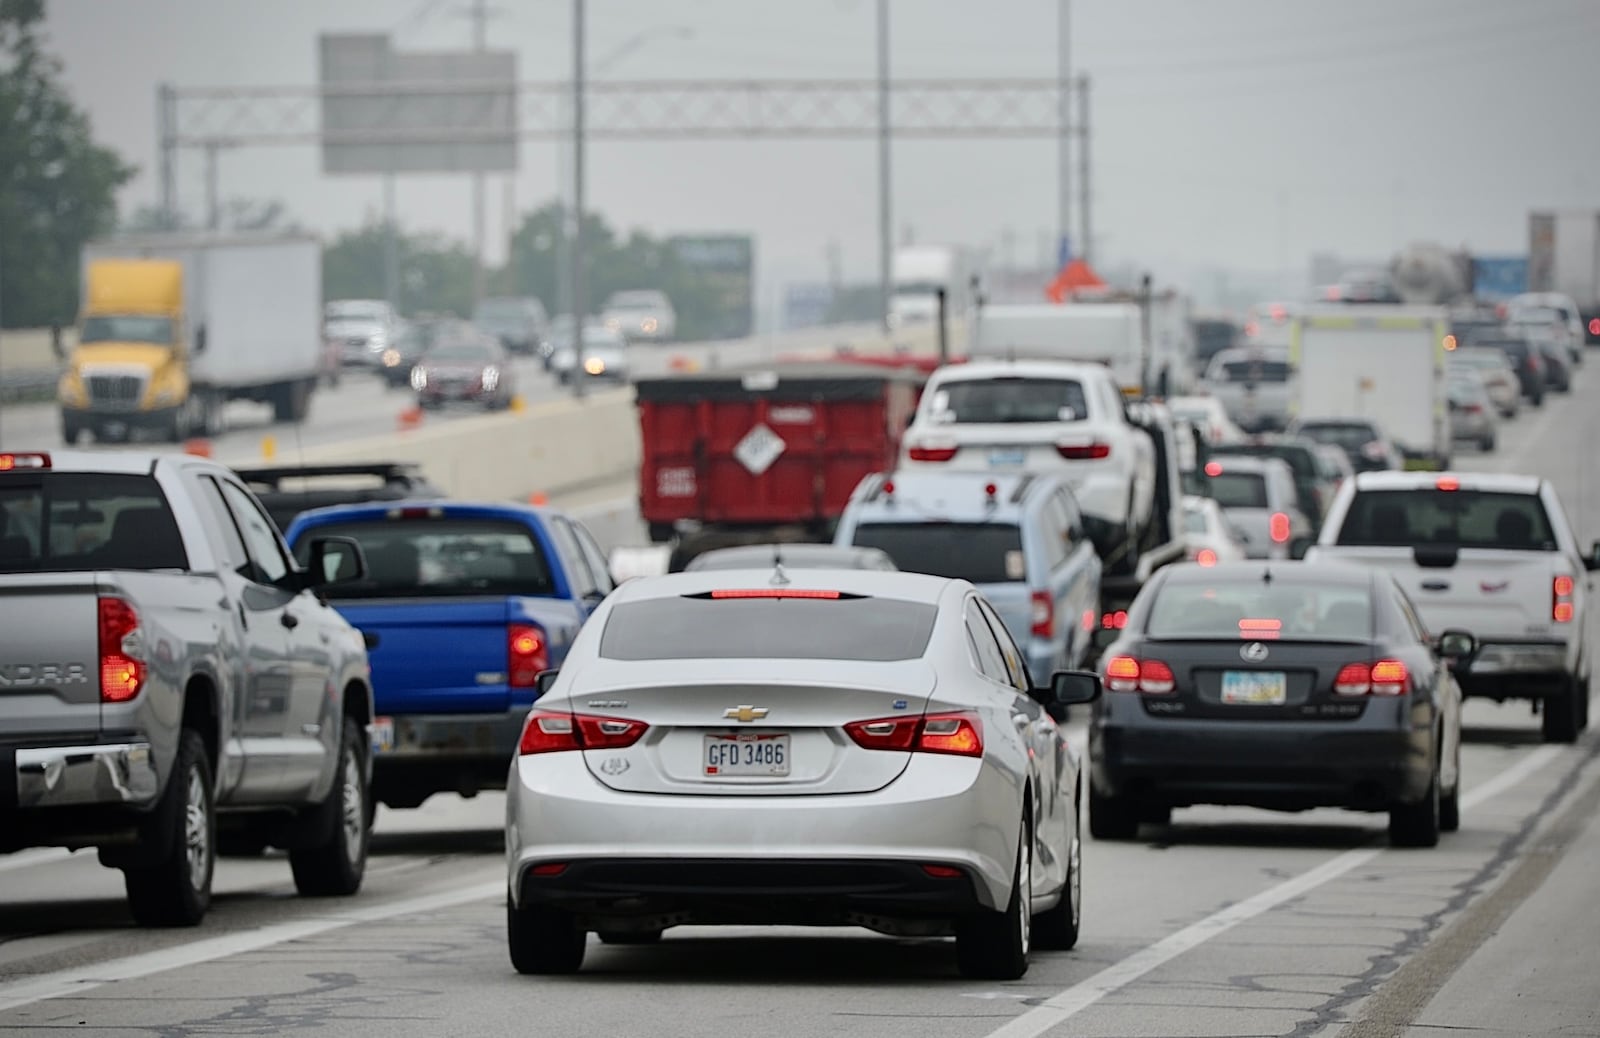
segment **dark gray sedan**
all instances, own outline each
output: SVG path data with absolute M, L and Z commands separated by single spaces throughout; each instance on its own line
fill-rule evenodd
M 1104 697 L 1095 707 L 1090 727 L 1091 784 L 1089 802 L 1091 833 L 1101 839 L 1133 839 L 1141 822 L 1165 823 L 1174 807 L 1219 803 L 1298 812 L 1323 806 L 1389 814 L 1389 838 L 1395 846 L 1431 846 L 1459 825 L 1460 690 L 1450 668 L 1476 651 L 1475 638 L 1459 630 L 1429 636 L 1399 584 L 1382 572 L 1359 567 L 1295 562 L 1245 562 L 1208 567 L 1184 564 L 1164 568 L 1144 587 L 1130 609 L 1128 622 L 1102 656 Z

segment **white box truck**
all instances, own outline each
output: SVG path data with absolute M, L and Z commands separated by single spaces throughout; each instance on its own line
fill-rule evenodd
M 1570 297 L 1577 305 L 1588 343 L 1600 342 L 1600 209 L 1531 212 L 1528 269 L 1528 291 L 1538 293 L 1559 293 Z
M 1449 328 L 1448 312 L 1442 307 L 1331 304 L 1307 306 L 1291 318 L 1289 341 L 1289 422 L 1327 418 L 1364 418 L 1376 421 L 1405 455 L 1408 468 L 1449 468 L 1451 440 L 1449 423 L 1445 341 Z
M 888 323 L 892 329 L 935 322 L 938 317 L 938 291 L 944 290 L 947 321 L 964 319 L 970 304 L 970 263 L 967 251 L 959 245 L 914 245 L 897 248 L 891 259 L 892 292 L 889 306 Z
M 321 326 L 321 245 L 314 237 L 293 234 L 251 235 L 149 234 L 91 242 L 82 250 L 82 301 L 77 340 L 59 385 L 63 437 L 70 446 L 86 431 L 100 439 L 123 440 L 138 428 L 175 441 L 223 432 L 225 403 L 241 399 L 271 404 L 277 422 L 303 421 L 325 360 Z
M 1072 303 L 1056 304 L 1025 304 L 985 306 L 978 312 L 968 353 L 973 359 L 1056 360 L 1104 364 L 1110 369 L 1119 386 L 1128 392 L 1141 387 L 1142 326 L 1140 308 L 1132 303 Z

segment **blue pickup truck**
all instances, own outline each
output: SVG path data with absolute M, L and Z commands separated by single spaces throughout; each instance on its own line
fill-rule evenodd
M 559 667 L 585 619 L 613 588 L 603 553 L 583 525 L 557 510 L 516 505 L 429 500 L 330 506 L 301 513 L 285 534 L 297 557 L 307 555 L 312 539 L 336 535 L 355 539 L 365 552 L 366 577 L 326 588 L 325 593 L 339 613 L 367 635 L 374 693 L 373 748 L 373 799 L 393 808 L 414 808 L 437 791 L 471 796 L 483 789 L 501 789 L 542 669 Z

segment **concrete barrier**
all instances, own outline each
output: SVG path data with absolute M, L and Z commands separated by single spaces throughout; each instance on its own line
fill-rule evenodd
M 46 328 L 16 329 L 0 331 L 0 371 L 20 372 L 24 371 L 51 372 L 58 370 L 60 363 L 52 351 L 50 331 Z M 69 351 L 74 347 L 76 340 L 76 330 L 68 327 L 62 329 L 63 350 Z

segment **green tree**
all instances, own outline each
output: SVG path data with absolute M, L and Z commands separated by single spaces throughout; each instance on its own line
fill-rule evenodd
M 77 310 L 80 250 L 87 240 L 114 229 L 116 221 L 115 191 L 135 173 L 116 153 L 94 142 L 88 116 L 73 104 L 60 81 L 60 62 L 43 51 L 39 38 L 44 16 L 44 0 L 0 0 L 0 173 L 0 323 L 12 328 L 70 323 Z
M 469 316 L 473 307 L 473 256 L 462 244 L 431 234 L 411 235 L 400 233 L 396 244 L 401 292 L 400 307 L 404 313 L 435 312 Z M 372 223 L 339 236 L 325 248 L 323 259 L 323 290 L 325 299 L 382 298 L 385 294 L 384 274 L 387 231 L 382 223 Z

